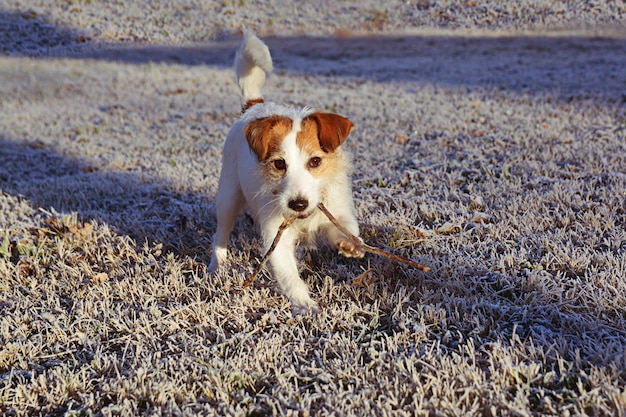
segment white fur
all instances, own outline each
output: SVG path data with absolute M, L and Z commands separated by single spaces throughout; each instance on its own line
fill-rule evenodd
M 216 200 L 217 228 L 213 242 L 213 252 L 209 270 L 214 273 L 227 258 L 227 243 L 238 214 L 245 206 L 251 212 L 260 228 L 264 244 L 264 251 L 268 250 L 283 220 L 294 215 L 301 215 L 283 234 L 276 248 L 269 259 L 272 272 L 282 291 L 291 301 L 294 311 L 298 313 L 318 310 L 317 304 L 310 296 L 308 288 L 299 275 L 295 251 L 298 244 L 316 245 L 318 235 L 324 238 L 346 256 L 363 256 L 358 248 L 350 245 L 346 238 L 316 207 L 320 201 L 354 234 L 358 236 L 358 229 L 348 174 L 349 160 L 340 147 L 334 150 L 334 154 L 341 169 L 332 176 L 315 177 L 305 167 L 311 155 L 296 145 L 296 136 L 300 129 L 302 120 L 313 111 L 307 108 L 297 109 L 272 103 L 262 103 L 249 108 L 234 125 L 228 135 L 224 146 L 223 163 Z M 267 178 L 255 153 L 251 150 L 246 138 L 244 128 L 252 121 L 274 115 L 284 116 L 292 119 L 292 129 L 280 144 L 279 154 L 286 162 L 288 167 L 281 178 Z M 258 75 L 267 68 L 267 61 L 271 62 L 267 48 L 257 37 L 247 31 L 235 65 L 244 99 L 260 97 L 264 77 Z M 308 201 L 308 207 L 300 213 L 288 207 L 295 198 Z
M 245 101 L 262 97 L 261 89 L 265 81 L 265 74 L 271 72 L 273 67 L 272 60 L 268 47 L 251 31 L 244 30 L 244 39 L 237 53 L 235 69 L 237 79 L 241 89 Z

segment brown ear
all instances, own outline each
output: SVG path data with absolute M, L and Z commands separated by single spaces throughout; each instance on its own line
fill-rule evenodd
M 306 117 L 305 120 L 312 120 L 317 124 L 318 130 L 318 134 L 321 148 L 326 152 L 332 152 L 344 142 L 351 131 L 353 130 L 354 126 L 350 120 L 342 116 L 331 113 L 325 113 L 317 112 Z
M 244 133 L 251 149 L 256 154 L 259 161 L 263 161 L 273 152 L 277 150 L 281 140 L 291 129 L 291 119 L 281 116 L 276 115 L 250 121 L 244 128 Z

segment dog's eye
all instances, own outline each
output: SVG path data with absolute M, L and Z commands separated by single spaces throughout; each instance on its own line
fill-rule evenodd
M 318 157 L 312 157 L 308 162 L 308 166 L 311 168 L 316 168 L 320 166 L 322 161 L 322 158 Z
M 274 160 L 273 165 L 274 163 L 274 168 L 277 170 L 282 171 L 286 170 L 286 163 L 284 159 L 276 159 L 278 160 Z

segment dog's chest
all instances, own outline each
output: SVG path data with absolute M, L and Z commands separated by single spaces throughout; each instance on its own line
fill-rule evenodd
M 315 248 L 318 244 L 318 237 L 320 230 L 321 222 L 322 218 L 319 212 L 315 212 L 309 217 L 305 219 L 298 219 L 291 227 L 296 236 L 297 241 L 299 246 L 307 248 Z

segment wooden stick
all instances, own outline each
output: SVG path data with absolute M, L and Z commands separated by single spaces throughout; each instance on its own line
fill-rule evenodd
M 424 272 L 430 271 L 430 267 L 409 259 L 386 251 L 366 244 L 340 224 L 336 218 L 330 213 L 322 203 L 318 203 L 318 207 L 336 227 L 350 239 L 357 246 L 367 252 L 374 253 L 408 265 L 414 268 L 419 269 Z M 252 275 L 244 281 L 241 288 L 232 290 L 233 293 L 238 293 L 252 285 L 269 259 L 269 257 L 275 249 L 283 233 L 299 216 L 293 216 L 286 219 L 282 222 L 270 247 L 262 259 L 260 263 Z
M 368 245 L 355 236 L 339 223 L 335 217 L 330 213 L 322 203 L 318 203 L 318 207 L 338 229 L 348 237 L 353 243 L 361 248 L 365 251 L 386 257 L 393 260 L 403 263 L 420 270 L 424 272 L 430 271 L 430 267 L 419 263 L 410 259 L 397 255 L 375 247 Z
M 272 243 L 270 247 L 262 259 L 256 270 L 254 272 L 252 276 L 245 280 L 243 284 L 241 289 L 248 288 L 256 279 L 269 258 L 271 254 L 275 249 L 283 233 L 299 216 L 293 216 L 286 219 L 282 222 Z

